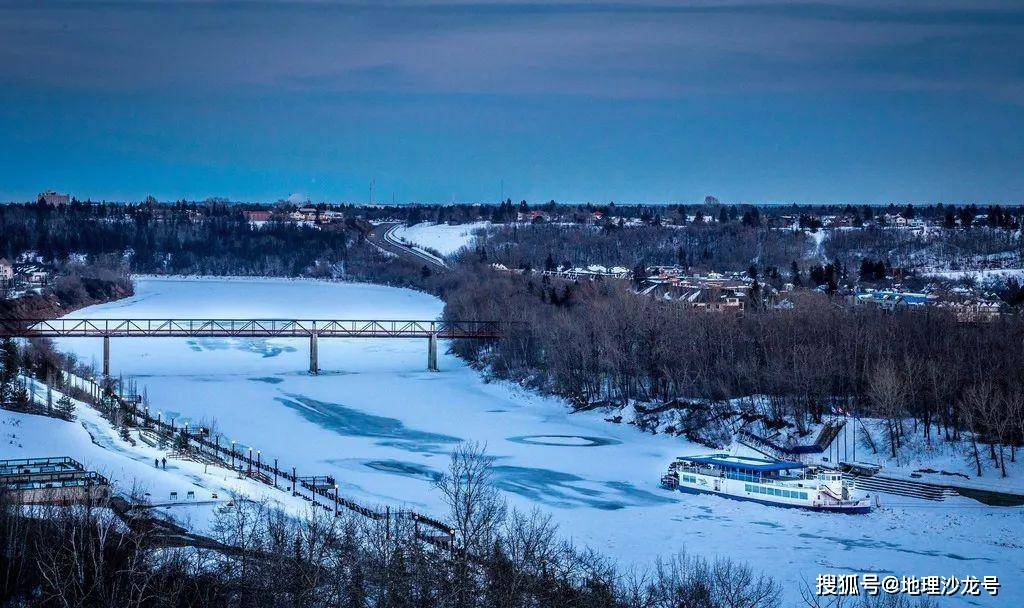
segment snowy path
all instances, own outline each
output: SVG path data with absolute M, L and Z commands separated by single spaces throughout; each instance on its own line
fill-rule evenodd
M 604 422 L 600 413 L 570 414 L 564 403 L 500 383 L 488 384 L 454 356 L 440 356 L 441 373 L 425 372 L 426 343 L 422 340 L 321 340 L 319 348 L 323 375 L 308 376 L 305 340 L 148 339 L 132 338 L 112 341 L 112 368 L 146 387 L 153 408 L 184 422 L 215 421 L 226 438 L 261 449 L 264 456 L 297 465 L 300 474 L 335 474 L 344 493 L 360 501 L 410 505 L 427 513 L 444 514 L 430 480 L 446 467 L 448 450 L 462 439 L 485 441 L 496 460 L 497 481 L 514 507 L 551 510 L 565 535 L 630 564 L 643 565 L 683 548 L 704 555 L 727 555 L 773 574 L 785 583 L 791 600 L 797 598 L 799 580 L 813 581 L 817 573 L 873 572 L 878 574 L 963 576 L 999 575 L 1005 588 L 999 598 L 983 598 L 984 605 L 1017 605 L 1023 601 L 1024 565 L 1024 509 L 987 509 L 971 501 L 928 503 L 895 497 L 889 507 L 867 516 L 846 516 L 787 510 L 707 496 L 687 496 L 660 489 L 657 479 L 673 456 L 708 451 L 679 439 L 642 434 L 632 427 Z M 78 311 L 77 317 L 243 316 L 260 317 L 358 317 L 431 318 L 440 314 L 442 303 L 426 294 L 380 286 L 273 280 L 144 280 L 132 299 Z M 100 359 L 100 340 L 66 339 L 58 343 L 87 361 Z M 136 470 L 125 464 L 124 480 Z M 145 470 L 148 454 L 136 464 Z

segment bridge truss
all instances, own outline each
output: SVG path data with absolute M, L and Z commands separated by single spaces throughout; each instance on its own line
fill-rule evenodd
M 296 337 L 393 338 L 484 339 L 502 337 L 502 323 L 492 321 L 359 320 L 224 319 L 61 319 L 35 320 L 13 319 L 0 319 L 0 337 L 30 337 L 47 338 L 70 337 L 249 337 Z
M 0 337 L 45 338 L 80 337 L 99 337 L 103 339 L 103 374 L 109 376 L 110 338 L 224 337 L 231 338 L 309 338 L 310 373 L 315 375 L 318 371 L 318 338 L 424 338 L 428 340 L 428 370 L 437 371 L 437 339 L 496 339 L 502 336 L 505 323 L 491 321 L 385 320 L 361 320 L 227 319 L 0 319 Z

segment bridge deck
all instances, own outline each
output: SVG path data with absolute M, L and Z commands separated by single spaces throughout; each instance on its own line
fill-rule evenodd
M 282 337 L 287 337 L 402 338 L 479 339 L 501 338 L 503 326 L 500 322 L 486 321 L 366 320 L 225 319 L 47 319 L 43 320 L 1 319 L 0 324 L 0 337 Z

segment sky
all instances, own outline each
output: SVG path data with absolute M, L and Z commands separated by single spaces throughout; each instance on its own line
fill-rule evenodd
M 330 202 L 493 202 L 503 197 L 538 202 L 689 203 L 711 195 L 732 203 L 1024 202 L 1024 4 L 1018 0 L 857 0 L 805 3 L 776 0 L 610 1 L 403 0 L 316 2 L 0 2 L 0 200 L 29 200 L 48 188 L 95 200 L 199 200 L 213 196 L 245 201 L 272 201 L 292 196 Z

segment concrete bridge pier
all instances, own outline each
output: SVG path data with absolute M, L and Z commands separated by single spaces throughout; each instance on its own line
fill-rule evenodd
M 110 374 L 110 336 L 103 336 L 103 374 L 104 378 L 108 378 Z
M 436 372 L 439 371 L 437 359 L 437 332 L 433 332 L 429 334 L 428 341 L 428 371 Z
M 318 350 L 317 333 L 313 331 L 310 335 L 309 357 L 310 355 L 309 368 L 309 373 L 312 375 L 317 375 L 319 370 L 318 363 Z

